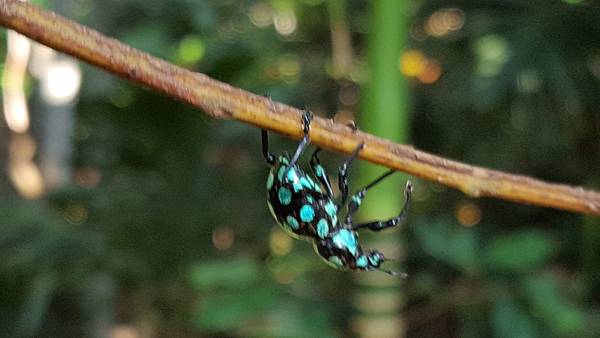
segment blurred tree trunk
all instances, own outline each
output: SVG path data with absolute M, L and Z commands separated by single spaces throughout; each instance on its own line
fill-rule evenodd
M 359 126 L 361 129 L 396 142 L 406 143 L 409 124 L 407 83 L 399 71 L 398 61 L 405 42 L 408 17 L 406 13 L 407 2 L 392 0 L 371 1 L 371 11 L 369 40 L 369 52 L 370 80 L 366 89 Z M 354 329 L 360 337 L 403 337 L 405 333 L 405 325 L 401 313 L 404 302 L 404 295 L 401 280 L 378 273 L 360 274 L 356 281 L 363 286 L 353 295 L 358 312 L 354 322 Z M 402 206 L 402 175 L 396 174 L 367 194 L 361 216 L 368 220 L 389 218 L 397 214 Z M 397 230 L 386 230 L 387 235 L 360 233 L 367 247 L 380 249 L 388 256 L 403 262 L 402 244 Z M 384 172 L 383 168 L 365 164 L 360 169 L 360 184 L 364 185 Z M 395 270 L 403 270 L 399 265 Z

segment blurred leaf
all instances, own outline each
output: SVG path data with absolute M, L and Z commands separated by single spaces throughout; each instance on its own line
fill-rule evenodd
M 245 288 L 259 280 L 261 273 L 258 265 L 254 260 L 243 258 L 238 260 L 206 263 L 200 263 L 193 266 L 189 274 L 189 278 L 194 286 L 201 290 L 206 290 L 220 288 Z
M 534 323 L 532 322 L 532 318 L 523 308 L 512 299 L 504 299 L 496 302 L 493 309 L 492 317 L 492 321 L 495 337 L 502 338 L 522 338 L 537 337 Z
M 333 330 L 327 311 L 321 306 L 314 306 L 318 304 L 309 304 L 305 306 L 299 306 L 298 302 L 294 302 L 284 301 L 279 304 L 279 306 L 275 307 L 269 315 L 268 323 L 269 327 L 265 332 L 274 337 L 320 337 L 327 338 L 336 336 Z
M 207 294 L 200 302 L 200 306 L 194 318 L 196 325 L 205 330 L 214 331 L 226 331 L 235 332 L 242 337 L 335 337 L 327 310 L 319 303 L 306 303 L 296 298 L 286 297 L 278 288 L 267 285 L 221 294 Z
M 429 223 L 419 225 L 415 227 L 415 232 L 420 243 L 425 251 L 437 259 L 447 263 L 460 270 L 470 273 L 476 269 L 478 263 L 476 250 L 477 240 L 477 236 L 474 230 L 464 228 L 452 227 L 450 223 L 445 220 L 439 220 Z
M 523 272 L 533 269 L 547 261 L 555 252 L 555 245 L 550 235 L 541 231 L 528 230 L 514 232 L 508 235 L 496 238 L 484 249 L 483 256 L 485 264 L 490 268 L 497 271 L 506 272 Z
M 168 56 L 169 49 L 164 47 L 168 45 L 169 37 L 167 36 L 166 29 L 159 23 L 153 22 L 151 23 L 147 23 L 143 25 L 132 27 L 121 36 L 121 40 L 126 43 L 145 52 L 149 53 L 156 56 L 164 57 Z
M 530 302 L 534 313 L 540 316 L 556 335 L 562 335 L 577 336 L 581 334 L 584 328 L 584 311 L 567 302 L 559 293 L 556 278 L 551 274 L 547 273 L 539 276 L 532 277 L 524 281 L 522 286 L 526 295 Z
M 278 289 L 267 286 L 263 286 L 230 292 L 222 295 L 207 294 L 200 302 L 200 309 L 195 317 L 195 321 L 200 328 L 211 330 L 231 330 L 248 325 L 253 320 L 258 320 L 264 318 L 266 314 L 273 306 L 279 296 Z
M 22 310 L 17 326 L 19 336 L 34 336 L 41 325 L 43 321 L 53 293 L 57 285 L 57 275 L 53 272 L 43 272 L 34 278 L 25 303 Z
M 218 13 L 216 13 L 216 8 L 207 1 L 187 0 L 183 0 L 184 4 L 189 7 L 188 13 L 191 17 L 190 19 L 195 29 L 200 30 L 208 31 L 212 31 L 219 21 Z
M 4 258 L 0 268 L 0 272 L 14 275 L 23 273 L 35 275 L 60 266 L 63 272 L 61 277 L 70 277 L 75 270 L 80 270 L 92 266 L 95 259 L 102 254 L 104 248 L 101 235 L 97 233 L 84 228 L 71 226 L 54 210 L 36 201 L 17 201 L 9 199 L 0 199 L 0 219 L 10 219 L 11 221 L 0 228 L 0 256 Z
M 580 235 L 581 241 L 580 249 L 581 257 L 581 270 L 587 285 L 586 287 L 588 295 L 597 294 L 600 292 L 600 285 L 596 282 L 600 281 L 600 266 L 598 263 L 598 257 L 600 257 L 600 231 L 598 231 L 600 225 L 600 221 L 599 217 L 587 216 L 584 217 Z

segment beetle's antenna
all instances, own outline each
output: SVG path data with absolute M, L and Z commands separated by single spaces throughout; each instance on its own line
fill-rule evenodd
M 391 263 L 391 266 L 392 265 L 396 265 L 393 263 L 399 264 L 399 262 L 398 261 L 393 259 L 385 258 L 379 266 L 374 269 L 376 269 L 380 271 L 395 277 L 404 278 L 408 277 L 408 274 L 407 274 L 403 272 L 394 271 L 387 269 L 383 268 L 383 266 L 389 266 L 390 264 L 386 263 Z
M 384 179 L 398 171 L 392 169 L 388 171 L 382 175 L 366 186 L 365 185 L 364 190 L 367 190 L 371 188 L 375 185 L 382 181 Z
M 402 278 L 407 278 L 408 276 L 409 275 L 403 272 L 400 272 L 383 269 L 376 269 L 382 272 L 386 273 L 392 276 Z

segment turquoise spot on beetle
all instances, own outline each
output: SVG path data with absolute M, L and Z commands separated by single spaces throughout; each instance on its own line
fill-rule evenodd
M 273 172 L 269 172 L 268 179 L 267 177 L 267 181 L 266 185 L 268 191 L 269 190 L 272 188 L 274 181 L 274 177 Z
M 279 189 L 278 194 L 279 201 L 280 201 L 282 205 L 287 205 L 291 203 L 292 195 L 289 189 L 283 187 Z
M 281 165 L 278 171 L 277 176 L 277 177 L 280 182 L 283 182 L 283 176 L 286 169 L 286 166 L 282 165 L 282 167 Z
M 283 164 L 289 164 L 289 160 L 287 156 L 283 156 L 283 155 L 279 157 L 279 162 Z
M 324 177 L 325 173 L 324 174 L 324 169 L 321 165 L 317 165 L 315 169 L 315 173 L 317 176 L 318 177 Z
M 357 266 L 361 268 L 365 268 L 367 266 L 368 262 L 366 257 L 364 256 L 360 256 L 356 261 Z
M 298 181 L 297 181 L 293 183 L 294 192 L 298 193 L 299 192 L 302 190 L 303 190 L 303 188 L 302 184 Z
M 299 224 L 297 220 L 292 216 L 287 216 L 286 219 L 287 224 L 289 224 L 291 228 L 296 230 L 299 229 Z
M 346 248 L 351 254 L 355 255 L 357 251 L 358 247 L 357 239 L 354 233 L 346 229 L 341 229 L 338 233 L 333 236 L 333 242 L 337 247 L 342 248 Z
M 309 205 L 304 205 L 300 210 L 300 217 L 303 222 L 307 222 L 307 223 L 312 221 L 314 217 L 315 213 L 313 208 Z
M 314 198 L 312 196 L 308 195 L 309 196 L 306 196 L 307 201 L 312 204 L 314 203 Z
M 324 219 L 320 219 L 318 223 L 317 224 L 317 233 L 320 238 L 324 238 L 328 235 L 329 231 L 329 227 L 327 221 Z
M 332 220 L 332 224 L 337 224 L 337 208 L 333 202 L 334 201 L 329 200 L 325 205 L 324 207 L 326 212 L 330 217 Z
M 335 215 L 337 211 L 334 203 L 331 200 L 327 202 L 325 206 L 325 210 L 329 216 L 331 216 Z
M 362 202 L 362 199 L 355 195 L 353 196 L 352 197 L 352 202 L 353 202 L 358 206 L 360 206 Z
M 301 177 L 300 179 L 300 183 L 305 187 L 308 189 L 312 189 L 314 186 L 314 182 L 310 181 L 309 180 L 307 177 Z
M 294 168 L 290 168 L 288 172 L 286 177 L 288 181 L 292 182 L 296 182 L 298 180 L 298 176 Z

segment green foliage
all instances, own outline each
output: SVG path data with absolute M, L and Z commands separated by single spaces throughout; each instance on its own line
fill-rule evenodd
M 580 308 L 569 303 L 559 295 L 558 284 L 556 280 L 550 275 L 542 275 L 525 279 L 522 284 L 523 291 L 531 304 L 532 311 L 537 315 L 542 318 L 555 334 L 559 336 L 578 336 L 582 334 L 584 319 L 583 310 Z
M 492 270 L 501 272 L 518 273 L 525 273 L 540 266 L 548 261 L 556 251 L 555 244 L 549 234 L 536 230 L 523 230 L 504 236 L 498 236 L 485 248 L 483 255 L 486 266 Z
M 287 294 L 283 288 L 279 287 L 275 281 L 268 277 L 269 271 L 252 260 L 242 258 L 236 260 L 213 262 L 194 265 L 190 272 L 190 281 L 202 296 L 196 309 L 192 319 L 196 326 L 204 330 L 223 332 L 236 332 L 246 337 L 333 337 L 327 313 L 324 308 L 315 307 L 316 302 L 299 303 Z
M 155 336 L 262 337 L 331 337 L 352 335 L 354 303 L 365 302 L 376 312 L 385 305 L 353 297 L 358 287 L 351 282 L 351 274 L 331 270 L 315 257 L 308 243 L 287 241 L 276 232 L 264 200 L 265 171 L 257 129 L 237 123 L 210 120 L 188 107 L 84 65 L 83 89 L 74 108 L 72 182 L 36 201 L 22 200 L 12 188 L 7 174 L 10 135 L 3 126 L 0 147 L 0 290 L 0 336 L 90 336 L 95 327 L 119 323 L 147 329 Z M 247 1 L 150 0 L 88 1 L 36 1 L 115 38 L 170 61 L 243 88 L 298 107 L 307 106 L 321 116 L 332 117 L 335 111 L 360 112 L 359 102 L 388 115 L 358 123 L 361 129 L 388 137 L 409 137 L 415 147 L 465 162 L 598 189 L 600 180 L 600 95 L 600 11 L 596 1 L 493 1 L 475 2 L 430 0 L 406 3 L 402 13 L 408 21 L 407 33 L 394 21 L 376 22 L 385 34 L 372 38 L 369 6 L 364 1 L 278 0 Z M 406 232 L 406 265 L 410 277 L 403 284 L 409 336 L 540 337 L 599 336 L 600 240 L 597 218 L 486 199 L 471 200 L 454 191 L 415 179 L 415 195 Z M 349 74 L 342 80 L 332 74 L 330 10 L 334 5 L 337 17 L 346 18 L 353 51 Z M 363 215 L 386 218 L 398 211 L 403 180 L 399 177 L 368 193 Z M 394 55 L 389 52 L 392 39 L 404 40 L 440 70 L 439 79 L 428 83 L 417 77 L 401 75 L 399 41 L 394 40 Z M 43 112 L 37 79 L 29 78 L 27 88 L 37 144 L 36 162 L 44 155 L 45 140 L 39 124 L 53 113 Z M 375 70 L 367 67 L 371 48 L 386 56 Z M 274 151 L 291 150 L 296 143 L 273 136 Z M 339 155 L 322 156 L 329 173 L 335 173 Z M 460 23 L 455 30 L 439 31 L 439 24 Z M 410 123 L 401 108 L 410 100 Z M 371 93 L 365 87 L 375 76 L 377 85 Z M 385 211 L 373 212 L 368 205 L 380 207 L 386 203 Z M 369 101 L 378 94 L 387 97 L 377 103 Z M 388 277 L 372 274 L 374 282 Z M 380 238 L 393 236 L 386 232 L 375 234 Z M 384 170 L 376 167 L 369 179 Z
M 33 336 L 38 331 L 45 316 L 54 291 L 56 287 L 57 277 L 55 272 L 43 272 L 33 278 L 29 293 L 23 305 L 23 308 L 18 322 L 17 323 L 17 334 L 25 336 Z
M 499 338 L 532 338 L 538 336 L 535 325 L 528 313 L 517 303 L 511 299 L 506 300 L 499 300 L 494 306 L 492 316 L 492 322 L 495 336 Z
M 248 259 L 241 259 L 228 262 L 221 261 L 199 264 L 195 266 L 190 272 L 190 280 L 192 284 L 201 290 L 207 291 L 208 290 L 222 288 L 246 288 L 251 284 L 255 284 L 259 281 L 261 271 L 258 265 L 255 261 Z
M 496 236 L 485 245 L 478 244 L 484 241 L 479 232 L 472 229 L 458 228 L 447 220 L 442 219 L 416 225 L 415 234 L 420 246 L 427 254 L 459 271 L 467 277 L 477 280 L 482 279 L 487 280 L 482 286 L 485 299 L 489 299 L 493 303 L 490 319 L 496 337 L 537 337 L 547 330 L 558 336 L 580 336 L 585 328 L 584 307 L 574 304 L 573 294 L 561 294 L 559 290 L 560 280 L 551 273 L 541 271 L 557 252 L 556 240 L 549 233 L 538 230 L 519 230 L 506 234 Z M 462 315 L 470 318 L 477 309 L 465 308 Z M 431 293 L 440 286 L 430 285 Z M 501 277 L 498 273 L 512 276 L 508 279 Z
M 457 228 L 445 219 L 426 222 L 419 226 L 415 227 L 415 234 L 423 249 L 430 255 L 436 259 L 442 261 L 467 274 L 472 273 L 476 270 L 479 263 L 479 257 L 477 253 L 477 235 L 473 229 Z

